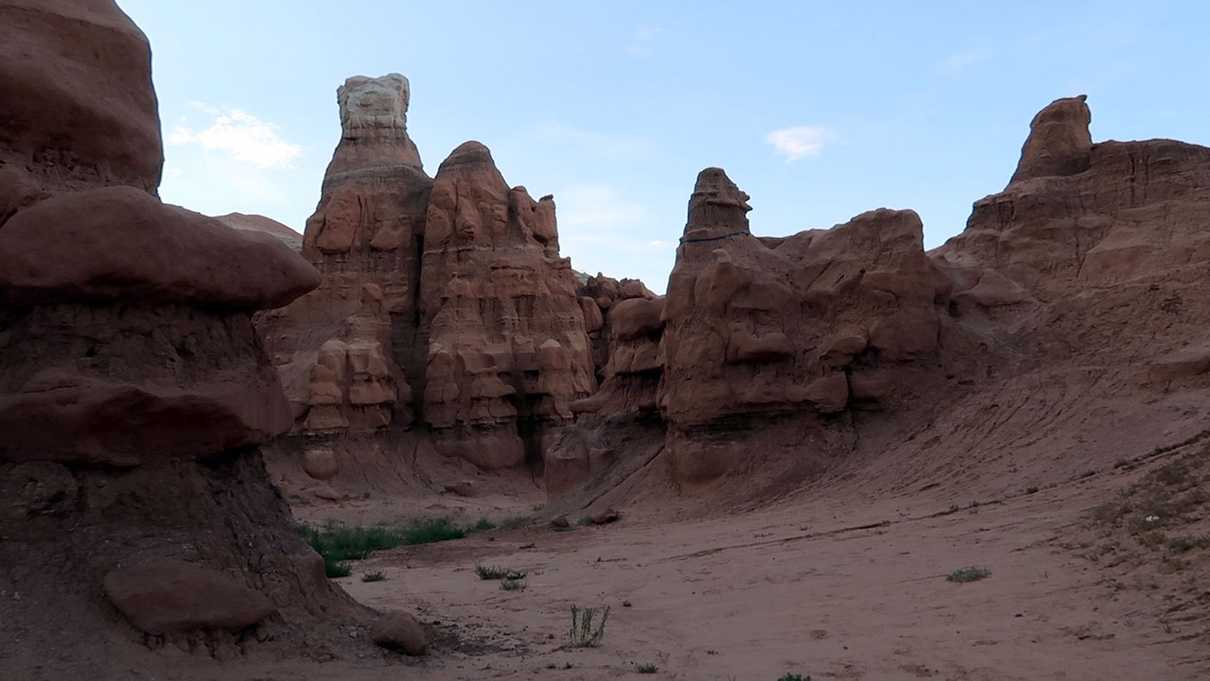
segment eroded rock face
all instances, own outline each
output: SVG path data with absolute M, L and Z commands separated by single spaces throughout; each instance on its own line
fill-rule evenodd
M 262 315 L 257 319 L 294 411 L 295 432 L 320 435 L 379 431 L 394 424 L 407 427 L 413 418 L 411 377 L 419 373 L 415 334 L 420 260 L 424 236 L 424 221 L 432 180 L 425 174 L 416 148 L 406 132 L 406 117 L 410 96 L 407 79 L 395 73 L 378 78 L 354 76 L 336 91 L 343 133 L 325 174 L 320 201 L 314 214 L 308 219 L 301 251 L 322 275 L 322 285 L 287 308 Z
M 428 340 L 424 400 L 425 419 L 435 430 L 440 448 L 491 468 L 515 466 L 529 456 L 540 458 L 542 427 L 571 420 L 571 402 L 590 393 L 595 386 L 590 350 L 570 262 L 558 257 L 553 199 L 534 201 L 523 187 L 509 189 L 485 146 L 469 141 L 456 149 L 438 170 L 426 219 L 425 253 L 421 265 L 421 335 Z
M 595 276 L 588 276 L 577 290 L 585 322 L 585 329 L 592 345 L 593 361 L 598 383 L 605 381 L 605 369 L 610 357 L 610 341 L 611 337 L 608 313 L 615 303 L 625 300 L 640 298 L 649 300 L 657 297 L 639 279 L 626 279 L 618 280 L 599 273 Z
M 1210 254 L 1210 235 L 1203 227 L 1210 222 L 1210 149 L 1173 140 L 1111 141 L 1087 145 L 1089 113 L 1082 97 L 1059 100 L 1042 110 L 1035 119 L 1017 173 L 1004 191 L 976 201 L 965 230 L 935 252 L 936 261 L 955 271 L 957 299 L 985 309 L 1036 300 L 1051 302 L 1077 288 L 1114 285 L 1179 264 L 1203 262 Z
M 1091 113 L 1086 103 L 1086 95 L 1058 99 L 1040 111 L 1031 122 L 1029 135 L 1023 146 L 1020 160 L 1011 182 L 1016 182 L 1042 177 L 1075 175 L 1089 168 L 1092 143 L 1089 128 Z
M 303 236 L 288 226 L 262 215 L 233 212 L 224 215 L 214 216 L 216 220 L 236 230 L 265 233 L 273 236 L 284 243 L 294 251 L 301 251 L 303 240 Z
M 592 358 L 574 275 L 567 260 L 560 257 L 553 197 L 534 200 L 524 187 L 508 187 L 485 146 L 473 141 L 461 145 L 442 163 L 434 181 L 426 176 L 405 127 L 410 94 L 406 78 L 393 74 L 379 78 L 351 77 L 338 91 L 343 135 L 326 173 L 320 203 L 307 225 L 302 253 L 324 274 L 320 288 L 283 310 L 263 314 L 258 320 L 294 410 L 295 433 L 309 437 L 307 448 L 331 452 L 334 438 L 397 431 L 415 425 L 431 430 L 440 451 L 487 468 L 509 468 L 529 459 L 540 465 L 544 429 L 571 420 L 570 402 L 588 395 L 595 386 Z
M 364 619 L 368 614 L 323 579 L 322 561 L 298 537 L 283 501 L 270 482 L 256 446 L 289 429 L 293 419 L 250 316 L 259 309 L 285 304 L 318 284 L 318 273 L 298 255 L 271 236 L 242 234 L 200 214 L 162 204 L 154 195 L 159 176 L 159 134 L 145 38 L 110 1 L 36 3 L 0 2 L 0 67 L 7 90 L 0 107 L 6 137 L 0 144 L 1 173 L 17 166 L 34 199 L 9 202 L 0 231 L 0 498 L 6 499 L 0 527 L 9 555 L 0 574 L 0 591 L 23 594 L 23 599 L 0 599 L 0 638 L 21 642 L 20 651 L 0 661 L 0 676 L 73 678 L 118 673 L 95 665 L 96 660 L 129 660 L 143 652 L 146 632 L 189 646 L 204 639 L 213 650 L 237 643 L 244 629 L 266 626 L 267 638 L 299 644 L 302 629 L 325 638 L 334 619 Z
M 924 254 L 920 218 L 912 211 L 877 210 L 865 213 L 829 230 L 811 230 L 781 239 L 752 237 L 746 217 L 748 197 L 719 168 L 702 171 L 689 204 L 689 216 L 664 305 L 664 372 L 659 401 L 675 440 L 679 471 L 688 478 L 712 476 L 726 469 L 728 463 L 695 446 L 695 432 L 727 430 L 735 419 L 782 414 L 832 415 L 852 406 L 872 406 L 891 396 L 873 386 L 891 385 L 898 366 L 929 358 L 937 351 L 939 331 L 938 301 L 948 294 L 948 284 Z
M 265 596 L 242 585 L 221 572 L 178 560 L 154 560 L 137 565 L 117 567 L 106 575 L 103 582 L 106 595 L 134 626 L 146 633 L 160 635 L 204 629 L 221 629 L 237 632 L 255 625 L 276 610 Z
M 14 195 L 29 191 L 48 192 L 102 185 L 127 185 L 154 193 L 159 185 L 163 157 L 156 95 L 150 87 L 151 61 L 148 39 L 113 2 L 106 0 L 3 0 L 0 4 L 0 144 L 0 224 L 5 218 L 5 204 L 14 201 Z

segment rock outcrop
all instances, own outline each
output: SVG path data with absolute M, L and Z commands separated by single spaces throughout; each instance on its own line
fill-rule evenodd
M 1210 258 L 1210 231 L 1210 149 L 1172 140 L 1088 143 L 1090 114 L 1082 97 L 1056 100 L 1036 115 L 1016 173 L 1004 191 L 976 201 L 965 230 L 933 254 L 940 263 L 963 272 L 957 276 L 956 298 L 986 308 L 1037 299 L 1049 303 L 1077 289 L 1115 285 L 1176 266 L 1192 265 Z
M 345 436 L 392 438 L 411 428 L 436 445 L 438 453 L 490 469 L 542 464 L 543 438 L 549 428 L 572 420 L 571 404 L 595 389 L 591 348 L 570 262 L 560 257 L 554 200 L 548 196 L 535 201 L 522 186 L 509 188 L 485 146 L 473 141 L 461 145 L 441 164 L 434 180 L 426 175 L 405 126 L 410 93 L 406 78 L 393 74 L 379 78 L 351 77 L 338 91 L 343 134 L 326 173 L 318 209 L 308 221 L 302 252 L 324 276 L 320 288 L 284 309 L 259 316 L 258 321 L 290 399 L 302 451 L 282 457 L 339 483 Z
M 428 342 L 423 413 L 436 434 L 440 448 L 487 468 L 515 467 L 527 458 L 540 463 L 543 426 L 571 420 L 570 402 L 589 394 L 594 387 L 591 353 L 569 261 L 559 257 L 552 197 L 534 201 L 523 187 L 509 189 L 485 146 L 469 141 L 456 149 L 438 170 L 427 217 L 425 248 L 421 269 L 421 334 Z
M 27 678 L 30 671 L 56 678 L 108 676 L 133 655 L 146 654 L 145 637 L 227 652 L 247 638 L 300 642 L 303 629 L 322 639 L 335 619 L 369 618 L 367 613 L 325 580 L 321 559 L 299 539 L 282 499 L 270 483 L 257 446 L 290 428 L 292 420 L 277 376 L 251 323 L 253 311 L 285 304 L 319 284 L 318 273 L 274 238 L 231 230 L 219 222 L 157 200 L 160 144 L 146 38 L 112 2 L 25 3 L 0 1 L 0 64 L 6 89 L 0 107 L 4 128 L 0 173 L 21 173 L 37 189 L 14 203 L 0 221 L 0 487 L 0 530 L 5 546 L 0 592 L 21 596 L 0 599 L 0 636 L 12 645 L 0 664 L 0 677 Z
M 669 285 L 664 311 L 663 347 L 665 363 L 659 402 L 670 428 L 678 470 L 687 479 L 715 477 L 729 468 L 728 452 L 736 449 L 731 442 L 719 445 L 718 432 L 746 428 L 751 418 L 811 414 L 823 418 L 853 408 L 873 408 L 890 397 L 900 367 L 931 358 L 938 350 L 940 302 L 948 295 L 948 283 L 923 253 L 921 219 L 913 212 L 882 209 L 865 213 L 829 230 L 811 230 L 781 239 L 753 237 L 747 221 L 748 197 L 719 168 L 702 170 L 689 203 L 688 220 Z
M 301 253 L 322 273 L 322 286 L 287 308 L 259 316 L 257 320 L 292 405 L 296 432 L 320 435 L 378 432 L 394 423 L 406 427 L 413 419 L 409 374 L 418 371 L 412 361 L 424 220 L 432 181 L 423 171 L 419 155 L 405 128 L 410 93 L 407 79 L 396 73 L 379 78 L 351 77 L 338 90 L 342 135 L 326 172 L 317 209 L 307 222 Z
M 269 234 L 283 242 L 295 252 L 301 251 L 303 240 L 303 236 L 290 227 L 270 218 L 260 215 L 235 212 L 213 217 L 232 229 Z
M 618 280 L 599 273 L 595 276 L 585 276 L 577 290 L 585 322 L 585 328 L 592 345 L 593 363 L 598 383 L 605 380 L 605 368 L 609 361 L 611 336 L 609 324 L 609 311 L 616 302 L 637 298 L 650 300 L 656 297 L 639 279 L 626 279 Z
M 126 185 L 154 193 L 159 185 L 163 159 L 156 95 L 148 85 L 152 73 L 148 39 L 112 2 L 68 0 L 5 0 L 0 6 L 0 122 L 0 220 L 38 193 L 106 185 Z
M 1203 436 L 1197 408 L 1210 388 L 1210 355 L 1198 329 L 1210 316 L 1210 148 L 1169 140 L 1091 142 L 1089 109 L 1083 96 L 1055 101 L 1035 117 L 1017 169 L 1005 190 L 976 201 L 964 232 L 927 254 L 915 212 L 876 209 L 828 230 L 810 230 L 787 237 L 755 237 L 747 225 L 748 197 L 719 168 L 702 171 L 690 200 L 687 223 L 657 323 L 656 300 L 610 302 L 600 327 L 611 327 L 602 389 L 573 407 L 581 419 L 559 439 L 547 471 L 548 490 L 567 492 L 592 479 L 591 498 L 616 503 L 627 495 L 636 500 L 664 489 L 656 471 L 667 471 L 680 490 L 709 489 L 712 504 L 726 488 L 744 505 L 770 490 L 786 490 L 876 461 L 861 489 L 900 493 L 945 480 L 965 489 L 979 478 L 972 465 L 996 472 L 983 488 L 996 495 L 1035 484 L 1046 475 L 1083 476 L 1091 466 Z M 658 376 L 657 402 L 664 429 L 662 451 L 641 450 L 634 437 L 639 391 L 618 386 L 647 386 Z M 743 480 L 734 486 L 686 487 L 722 479 Z M 649 487 L 635 481 L 639 471 L 648 471 Z M 662 455 L 667 466 L 649 465 Z

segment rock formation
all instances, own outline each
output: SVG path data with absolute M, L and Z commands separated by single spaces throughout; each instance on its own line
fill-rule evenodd
M 109 2 L 7 0 L 0 4 L 0 22 L 4 39 L 0 46 L 0 172 L 0 222 L 39 192 L 86 188 L 101 185 L 128 185 L 153 193 L 158 189 L 163 160 L 155 92 L 146 86 L 150 79 L 149 43 L 141 31 Z
M 637 451 L 631 415 L 642 414 L 651 378 L 660 381 L 656 399 L 665 430 L 663 451 L 638 455 L 644 471 L 667 470 L 678 485 L 741 477 L 735 498 L 750 502 L 763 488 L 787 489 L 863 461 L 879 460 L 882 489 L 901 490 L 935 478 L 962 479 L 963 461 L 976 458 L 997 471 L 997 489 L 1031 484 L 1042 471 L 1078 475 L 1117 452 L 1147 452 L 1162 443 L 1198 436 L 1197 420 L 1186 417 L 1210 387 L 1210 353 L 1196 328 L 1210 316 L 1210 149 L 1169 140 L 1091 143 L 1089 111 L 1083 96 L 1055 101 L 1035 117 L 1017 169 L 1005 190 L 976 201 L 965 231 L 931 253 L 923 251 L 921 221 L 913 211 L 874 210 L 827 230 L 809 230 L 785 238 L 754 237 L 747 222 L 748 198 L 719 168 L 702 171 L 690 200 L 687 223 L 658 322 L 651 301 L 612 303 L 600 326 L 611 326 L 602 389 L 573 407 L 581 416 L 548 456 L 547 489 L 565 493 L 592 479 L 594 500 L 623 478 L 634 496 L 633 463 L 622 477 L 607 473 L 633 459 L 624 448 Z M 666 468 L 646 465 L 659 454 L 668 459 Z
M 609 360 L 610 346 L 609 310 L 617 302 L 634 298 L 652 299 L 656 297 L 639 279 L 626 279 L 618 280 L 599 273 L 594 277 L 585 275 L 577 290 L 585 322 L 585 327 L 592 345 L 593 362 L 598 383 L 603 381 L 605 368 Z
M 590 350 L 569 261 L 559 258 L 553 199 L 546 197 L 536 203 L 522 186 L 509 190 L 485 146 L 470 141 L 457 148 L 438 170 L 426 221 L 426 243 L 421 272 L 421 333 L 428 341 L 423 412 L 427 423 L 434 429 L 440 448 L 487 468 L 504 468 L 521 464 L 528 456 L 540 463 L 543 425 L 571 420 L 570 401 L 587 395 L 594 386 Z
M 0 218 L 0 496 L 0 532 L 5 548 L 0 584 L 0 636 L 10 645 L 0 664 L 0 677 L 94 678 L 130 669 L 126 661 L 165 641 L 224 657 L 257 640 L 300 643 L 304 629 L 316 641 L 335 634 L 334 619 L 353 624 L 369 615 L 326 581 L 321 559 L 299 539 L 283 501 L 269 481 L 257 447 L 290 427 L 292 420 L 278 381 L 250 319 L 254 311 L 285 304 L 320 283 L 315 269 L 272 237 L 229 229 L 211 218 L 160 202 L 155 196 L 161 155 L 147 40 L 113 2 L 32 3 L 0 1 L 0 68 L 4 74 L 0 174 L 21 182 L 0 182 L 7 210 Z
M 532 199 L 524 187 L 508 187 L 485 146 L 473 141 L 461 145 L 441 164 L 434 180 L 424 174 L 416 148 L 407 135 L 406 114 L 411 93 L 406 78 L 393 74 L 381 78 L 351 77 L 338 91 L 343 135 L 326 173 L 319 205 L 307 224 L 302 253 L 324 274 L 321 286 L 289 307 L 257 318 L 292 405 L 301 449 L 286 457 L 316 477 L 339 480 L 340 461 L 349 456 L 348 436 L 376 438 L 374 448 L 408 430 L 437 446 L 437 452 L 490 469 L 542 464 L 544 432 L 573 418 L 570 405 L 595 389 L 591 349 L 570 263 L 560 256 L 553 198 Z
M 301 251 L 303 240 L 303 236 L 286 225 L 261 215 L 234 212 L 219 216 L 214 216 L 216 220 L 234 229 L 270 234 L 284 243 L 294 251 Z
M 679 473 L 687 479 L 714 477 L 731 467 L 728 458 L 737 448 L 719 432 L 750 427 L 753 418 L 781 415 L 817 415 L 821 418 L 853 408 L 873 408 L 890 396 L 899 368 L 932 357 L 938 349 L 940 306 L 948 292 L 948 284 L 923 253 L 921 219 L 913 212 L 882 209 L 865 213 L 829 230 L 811 230 L 781 239 L 753 237 L 747 224 L 748 197 L 718 168 L 701 172 L 689 203 L 688 220 L 668 288 L 663 339 L 665 365 L 659 401 L 670 428 Z
M 307 222 L 302 253 L 323 275 L 322 287 L 287 308 L 259 316 L 257 325 L 265 334 L 267 346 L 279 370 L 293 409 L 297 431 L 310 434 L 373 433 L 395 423 L 404 427 L 412 423 L 411 386 L 404 368 L 409 366 L 414 336 L 420 255 L 423 248 L 423 224 L 432 181 L 423 171 L 419 155 L 405 128 L 410 89 L 406 77 L 391 73 L 381 78 L 351 77 L 338 90 L 342 135 L 326 172 L 317 209 Z

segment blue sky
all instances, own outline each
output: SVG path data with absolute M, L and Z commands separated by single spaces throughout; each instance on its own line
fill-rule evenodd
M 914 208 L 924 218 L 926 247 L 934 247 L 962 229 L 972 201 L 1001 189 L 1012 172 L 1032 114 L 1056 97 L 1088 93 L 1094 140 L 1169 137 L 1210 145 L 1210 89 L 1205 87 L 1210 58 L 1210 3 L 1027 2 L 839 3 L 777 2 L 365 2 L 250 0 L 118 0 L 150 38 L 166 148 L 163 199 L 211 214 L 235 211 L 265 214 L 300 230 L 318 199 L 321 177 L 340 133 L 334 90 L 348 75 L 402 72 L 412 83 L 409 129 L 430 175 L 457 144 L 474 138 L 488 145 L 508 183 L 556 197 L 563 254 L 581 271 L 640 277 L 657 292 L 665 288 L 696 172 L 719 165 L 751 196 L 753 232 L 772 236 L 836 224 L 875 207 Z

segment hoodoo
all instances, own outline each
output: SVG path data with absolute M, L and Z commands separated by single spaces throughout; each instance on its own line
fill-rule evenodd
M 121 670 L 156 668 L 146 647 L 169 643 L 224 658 L 265 640 L 297 653 L 308 640 L 350 639 L 337 625 L 357 626 L 373 614 L 327 582 L 322 561 L 298 536 L 285 503 L 269 481 L 258 447 L 291 427 L 290 410 L 250 318 L 253 312 L 285 304 L 320 284 L 317 271 L 271 236 L 234 230 L 200 214 L 162 203 L 156 196 L 162 157 L 147 39 L 112 2 L 0 3 L 0 113 L 5 135 L 0 141 L 0 354 L 0 532 L 4 547 L 0 573 L 0 638 L 6 641 L 0 676 L 15 678 L 110 678 Z

